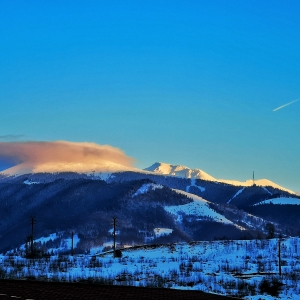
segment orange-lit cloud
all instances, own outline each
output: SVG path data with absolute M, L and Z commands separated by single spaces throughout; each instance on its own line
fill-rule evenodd
M 17 164 L 15 167 L 8 169 L 8 173 L 25 173 L 25 171 L 31 172 L 80 171 L 84 172 L 93 171 L 106 171 L 111 166 L 115 166 L 115 168 L 132 168 L 134 160 L 119 149 L 108 145 L 101 145 L 93 143 L 79 143 L 63 141 L 47 142 L 32 141 L 28 142 L 0 142 L 0 159 L 7 159 L 12 160 Z

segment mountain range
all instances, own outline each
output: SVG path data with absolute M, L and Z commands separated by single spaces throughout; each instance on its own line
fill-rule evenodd
M 267 236 L 266 224 L 272 222 L 278 235 L 298 235 L 299 197 L 293 192 L 267 180 L 233 182 L 218 180 L 199 169 L 191 169 L 181 166 L 157 163 L 143 170 L 104 163 L 100 166 L 73 164 L 23 166 L 14 167 L 0 174 L 0 231 L 1 239 L 0 252 L 22 245 L 30 232 L 29 216 L 35 216 L 37 221 L 34 234 L 36 238 L 53 235 L 66 237 L 75 231 L 78 236 L 77 252 L 85 252 L 95 248 L 101 251 L 112 244 L 112 216 L 118 217 L 118 241 L 120 245 L 200 240 L 254 238 Z
M 168 175 L 194 179 L 199 179 L 218 182 L 225 183 L 232 185 L 239 186 L 251 186 L 254 184 L 261 186 L 271 186 L 275 188 L 281 189 L 293 194 L 294 192 L 279 185 L 267 179 L 260 179 L 253 181 L 253 179 L 244 181 L 245 182 L 235 180 L 221 179 L 217 179 L 213 177 L 205 172 L 199 169 L 191 169 L 185 166 L 179 165 L 174 165 L 158 162 L 156 162 L 151 166 L 143 170 L 145 170 L 153 172 L 164 175 Z

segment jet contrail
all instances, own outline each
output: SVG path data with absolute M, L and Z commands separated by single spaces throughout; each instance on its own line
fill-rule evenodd
M 274 109 L 273 108 L 273 112 L 274 112 L 283 108 L 292 104 L 293 103 L 297 102 L 299 99 L 297 99 L 281 106 Z

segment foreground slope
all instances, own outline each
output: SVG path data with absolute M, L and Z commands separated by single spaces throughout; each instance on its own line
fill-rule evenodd
M 124 285 L 196 290 L 247 299 L 296 299 L 300 293 L 299 262 L 297 258 L 299 256 L 300 242 L 299 238 L 290 238 L 280 241 L 282 262 L 280 276 L 278 265 L 278 239 L 244 241 L 246 240 L 181 243 L 175 243 L 167 245 L 151 245 L 122 249 L 122 258 L 113 258 L 111 252 L 95 256 L 54 256 L 50 258 L 41 258 L 34 261 L 23 258 L 18 253 L 0 256 L 0 270 L 4 277 L 18 279 L 31 278 L 48 280 L 76 282 L 80 281 L 118 285 Z M 277 287 L 271 289 L 272 285 Z

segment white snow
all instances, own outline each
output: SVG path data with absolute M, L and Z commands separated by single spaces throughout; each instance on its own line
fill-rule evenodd
M 113 234 L 114 230 L 114 228 L 111 228 L 108 232 L 111 234 Z M 118 230 L 116 230 L 116 235 L 119 235 L 120 233 L 120 231 Z
M 106 181 L 110 178 L 115 176 L 112 175 L 112 173 L 105 172 L 93 173 L 93 172 L 88 175 L 90 175 L 98 178 L 102 180 Z
M 18 255 L 0 255 L 0 263 L 1 271 L 5 278 L 23 279 L 29 276 L 33 276 L 38 279 L 42 277 L 46 280 L 77 281 L 81 279 L 100 280 L 110 280 L 110 284 L 119 285 L 145 286 L 192 290 L 198 290 L 210 293 L 235 297 L 241 299 L 249 299 L 253 300 L 264 299 L 299 299 L 300 291 L 299 271 L 300 267 L 300 238 L 288 238 L 281 241 L 282 275 L 278 275 L 278 239 L 264 240 L 232 240 L 208 242 L 204 241 L 155 246 L 147 245 L 136 248 L 122 249 L 122 258 L 113 258 L 112 253 L 98 254 L 94 250 L 92 254 L 97 256 L 86 255 L 64 256 L 66 257 L 51 256 L 50 260 L 43 258 L 32 261 Z M 284 283 L 278 297 L 260 293 L 259 285 L 264 278 L 270 283 L 273 277 Z
M 298 198 L 291 198 L 285 197 L 281 197 L 279 198 L 274 198 L 262 201 L 256 204 L 254 204 L 254 206 L 266 204 L 271 204 L 269 203 L 275 204 L 279 204 L 283 205 L 285 204 L 296 205 L 300 205 L 300 199 Z
M 267 186 L 271 186 L 278 189 L 289 192 L 289 193 L 293 194 L 295 193 L 291 190 L 285 188 L 267 179 L 257 179 L 259 180 L 255 180 L 256 187 L 257 186 L 265 187 Z M 246 186 L 248 187 L 253 185 L 253 181 L 252 179 L 244 181 L 231 180 L 217 179 L 217 181 L 232 185 L 239 186 Z
M 166 163 L 158 162 L 143 170 L 150 171 L 156 173 L 167 175 L 171 175 L 186 178 L 190 178 L 201 179 L 211 181 L 224 183 L 237 186 L 253 186 L 253 181 L 252 179 L 244 181 L 231 180 L 221 179 L 217 179 L 199 169 L 191 169 L 185 166 L 168 164 Z M 262 187 L 271 186 L 288 192 L 292 194 L 296 194 L 294 192 L 279 185 L 267 179 L 259 179 L 255 180 L 255 184 Z
M 58 252 L 63 251 L 67 249 L 71 249 L 72 247 L 72 239 L 71 237 L 69 238 L 61 238 L 60 246 L 57 248 L 50 248 L 49 247 L 48 252 L 51 252 L 52 250 L 57 253 Z M 62 237 L 54 233 L 53 233 L 46 237 L 41 237 L 37 239 L 34 239 L 34 243 L 42 243 L 40 244 L 46 243 L 51 240 L 54 241 L 59 238 Z M 73 244 L 74 248 L 75 248 L 80 240 L 78 236 L 78 234 L 74 234 L 73 239 Z M 20 245 L 20 249 L 25 249 L 25 244 Z M 60 233 L 63 234 L 63 233 L 64 232 Z
M 150 189 L 153 190 L 158 189 L 162 189 L 163 187 L 164 186 L 157 184 L 150 183 L 146 184 L 143 184 L 132 196 L 132 198 L 140 194 L 144 194 L 148 192 Z
M 186 178 L 190 178 L 208 180 L 214 181 L 216 179 L 211 176 L 205 172 L 199 169 L 191 169 L 185 166 L 179 165 L 173 165 L 165 163 L 159 162 L 158 162 L 145 169 L 143 170 L 145 170 L 165 175 L 169 175 Z
M 55 233 L 50 234 L 48 237 L 42 237 L 34 240 L 34 242 L 38 242 L 45 243 L 49 241 L 49 240 L 53 240 L 52 241 L 58 238 L 57 234 Z
M 232 198 L 227 201 L 228 204 L 236 197 L 243 192 L 245 188 L 243 188 L 239 190 Z
M 156 238 L 164 235 L 168 235 L 172 233 L 173 231 L 173 229 L 165 228 L 154 228 L 154 233 L 156 237 Z
M 203 192 L 207 189 L 204 187 L 203 187 L 196 185 L 195 181 L 197 180 L 195 178 L 191 178 L 191 184 L 192 185 L 188 186 L 187 185 L 186 192 L 189 192 L 191 187 L 195 187 L 197 188 L 202 192 Z
M 38 184 L 40 184 L 40 182 L 36 182 L 28 180 L 25 180 L 23 183 L 27 185 Z
M 192 215 L 196 216 L 200 219 L 206 218 L 210 218 L 217 222 L 220 222 L 226 224 L 230 224 L 235 226 L 242 230 L 246 230 L 244 228 L 235 224 L 226 218 L 209 207 L 209 202 L 201 197 L 179 190 L 173 189 L 173 190 L 190 198 L 194 201 L 187 204 L 172 206 L 165 206 L 164 209 L 170 213 L 176 216 L 178 222 L 182 222 L 182 213 L 188 215 Z

